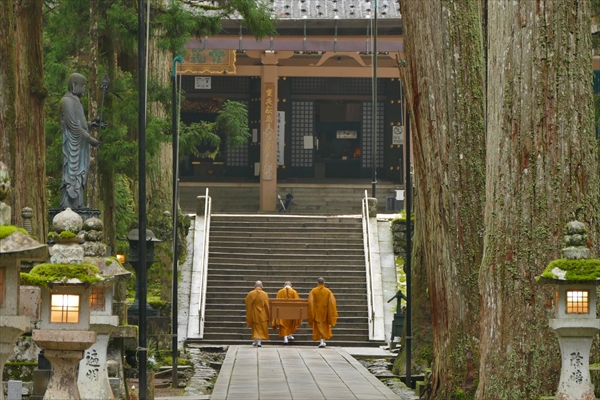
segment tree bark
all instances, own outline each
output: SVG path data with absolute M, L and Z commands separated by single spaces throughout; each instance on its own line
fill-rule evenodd
M 22 219 L 20 213 L 21 209 L 27 206 L 33 208 L 33 233 L 40 241 L 45 241 L 47 230 L 46 178 L 45 155 L 46 151 L 44 117 L 44 107 L 47 90 L 44 79 L 43 47 L 42 36 L 43 29 L 42 16 L 43 0 L 21 0 L 16 2 L 16 43 L 18 83 L 17 90 L 15 158 L 19 168 L 15 168 L 13 181 L 14 191 L 14 205 L 13 214 L 17 225 L 22 225 Z
M 486 228 L 484 255 L 479 278 L 481 297 L 481 365 L 477 399 L 516 399 L 533 398 L 553 393 L 559 377 L 560 353 L 555 335 L 547 326 L 554 313 L 554 288 L 537 284 L 535 279 L 550 261 L 560 257 L 566 222 L 575 218 L 587 224 L 591 241 L 597 246 L 598 232 L 597 224 L 599 189 L 593 125 L 592 97 L 590 1 L 572 0 L 541 0 L 534 2 L 490 2 L 488 13 L 488 79 L 487 162 L 485 224 Z
M 89 36 L 90 37 L 88 76 L 88 120 L 91 121 L 98 115 L 98 104 L 99 92 L 98 71 L 99 61 L 98 57 L 99 47 L 99 33 L 98 26 L 100 11 L 98 4 L 98 0 L 90 0 Z M 87 201 L 87 205 L 93 209 L 98 207 L 99 200 L 98 149 L 91 148 L 90 162 L 86 195 Z M 92 129 L 90 133 L 93 137 L 98 138 L 98 129 Z
M 414 150 L 415 184 L 418 195 L 415 199 L 415 206 L 424 220 L 417 222 L 415 235 L 422 242 L 422 261 L 427 272 L 433 331 L 433 360 L 430 398 L 452 398 L 464 392 L 474 394 L 478 369 L 479 301 L 477 281 L 483 246 L 483 219 L 485 168 L 485 122 L 484 61 L 479 0 L 402 0 L 401 5 L 405 35 L 406 70 L 402 77 L 410 113 Z
M 12 1 L 4 1 L 0 3 L 0 37 L 4 38 L 0 42 L 0 89 L 0 131 L 0 161 L 6 165 L 12 179 L 15 169 L 16 110 L 17 74 L 14 26 L 15 22 L 14 10 Z M 9 204 L 14 207 L 14 198 L 13 195 L 5 201 Z M 14 216 L 15 210 L 12 211 Z

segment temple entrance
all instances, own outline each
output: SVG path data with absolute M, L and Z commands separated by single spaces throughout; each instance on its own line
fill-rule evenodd
M 328 178 L 352 178 L 360 176 L 361 160 L 361 102 L 337 101 L 315 101 L 315 178 L 319 179 Z

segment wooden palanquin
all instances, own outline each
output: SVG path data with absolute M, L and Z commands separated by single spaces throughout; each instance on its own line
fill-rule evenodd
M 308 315 L 308 299 L 276 299 L 270 299 L 271 320 L 277 319 L 294 320 L 298 319 L 301 320 L 306 319 Z

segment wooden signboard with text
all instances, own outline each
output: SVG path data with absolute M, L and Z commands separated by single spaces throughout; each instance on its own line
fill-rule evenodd
M 308 317 L 308 299 L 270 299 L 271 320 L 278 319 L 294 320 L 298 319 L 303 320 Z

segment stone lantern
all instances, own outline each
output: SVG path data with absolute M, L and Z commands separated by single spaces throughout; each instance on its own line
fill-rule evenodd
M 102 221 L 96 218 L 89 218 L 84 222 L 85 238 L 86 242 L 83 246 L 85 254 L 84 262 L 97 267 L 103 279 L 91 286 L 90 300 L 89 304 L 90 310 L 90 329 L 98 334 L 96 341 L 89 349 L 85 350 L 83 359 L 79 363 L 79 370 L 77 382 L 81 399 L 106 400 L 114 399 L 107 371 L 107 349 L 111 333 L 119 323 L 119 317 L 113 314 L 113 308 L 115 285 L 122 280 L 128 280 L 131 275 L 115 258 L 105 257 L 105 246 L 102 242 Z
M 586 226 L 577 220 L 567 223 L 565 239 L 567 246 L 562 251 L 563 258 L 552 261 L 538 279 L 539 283 L 552 284 L 556 287 L 555 303 L 556 302 L 555 318 L 550 320 L 549 325 L 558 337 L 562 358 L 561 374 L 556 397 L 565 400 L 594 399 L 594 386 L 591 382 L 589 368 L 589 355 L 593 339 L 600 329 L 600 320 L 596 318 L 596 287 L 600 282 L 600 260 L 590 258 L 590 251 L 585 245 L 587 241 Z
M 134 316 L 139 315 L 139 254 L 138 256 L 139 248 L 139 229 L 133 229 L 128 234 L 127 239 L 129 243 L 129 259 L 128 261 L 132 266 L 136 272 L 135 291 L 136 291 L 134 303 L 128 310 L 129 315 Z M 161 242 L 161 240 L 157 239 L 152 231 L 147 229 L 146 232 L 146 270 L 150 267 L 154 261 L 154 244 L 157 242 Z M 146 304 L 146 316 L 158 316 L 158 311 Z
M 3 202 L 10 191 L 10 183 L 6 166 L 0 162 L 0 333 L 0 372 L 3 371 L 6 361 L 13 353 L 15 344 L 20 335 L 30 330 L 30 318 L 26 316 L 19 316 L 20 278 L 20 267 L 21 261 L 45 261 L 49 258 L 47 246 L 39 243 L 28 235 L 26 231 L 10 225 L 11 215 L 10 207 Z M 0 391 L 0 400 L 4 397 L 2 389 Z
M 52 248 L 51 263 L 38 265 L 26 274 L 21 274 L 25 283 L 41 287 L 41 329 L 32 331 L 32 338 L 44 351 L 45 357 L 51 362 L 52 374 L 43 399 L 80 399 L 77 385 L 77 369 L 79 361 L 83 358 L 83 352 L 96 342 L 97 332 L 90 330 L 90 299 L 93 285 L 102 280 L 99 269 L 94 265 L 84 263 L 83 257 L 84 253 L 80 243 L 81 239 L 77 234 L 82 229 L 82 220 L 79 215 L 68 209 L 54 217 L 53 226 L 55 231 L 52 235 L 57 244 Z

